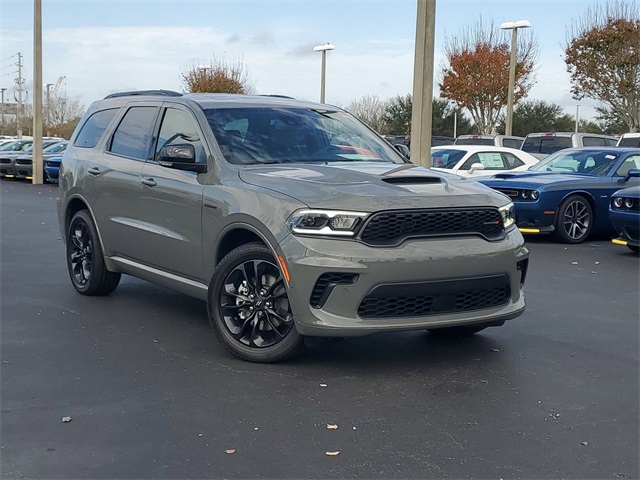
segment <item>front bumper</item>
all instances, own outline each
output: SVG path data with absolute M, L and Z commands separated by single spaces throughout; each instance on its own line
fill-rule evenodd
M 298 332 L 303 335 L 316 336 L 355 336 L 384 331 L 421 329 L 484 323 L 495 323 L 514 318 L 523 313 L 525 304 L 522 288 L 529 253 L 521 234 L 514 228 L 502 241 L 490 242 L 475 236 L 420 239 L 408 241 L 395 248 L 372 248 L 356 241 L 314 238 L 289 235 L 279 245 L 290 273 L 289 296 Z M 482 285 L 486 279 L 505 281 L 508 292 L 501 304 L 467 311 L 452 311 L 446 308 L 447 302 L 467 284 Z M 424 291 L 440 289 L 445 307 L 427 314 L 412 315 L 410 308 L 408 313 L 376 315 L 362 306 L 379 292 L 384 291 L 386 303 L 398 302 L 415 306 L 417 293 L 424 285 Z M 319 295 L 316 283 L 325 274 L 355 274 L 356 280 L 337 281 L 329 291 Z M 452 289 L 452 296 L 443 292 L 449 285 Z M 401 308 L 392 311 L 403 312 Z
M 31 178 L 32 176 L 32 165 L 30 164 L 17 164 L 16 162 L 15 169 L 15 173 L 16 171 L 15 177 L 20 179 Z
M 514 202 L 516 213 L 516 224 L 522 233 L 550 233 L 555 230 L 556 214 L 556 209 L 544 210 L 539 202 Z
M 623 245 L 633 246 L 637 247 L 640 246 L 640 214 L 632 211 L 621 211 L 612 209 L 610 212 L 610 219 L 613 226 L 619 237 L 620 242 L 613 242 Z
M 0 158 L 0 177 L 14 178 L 16 175 L 15 163 L 15 159 Z

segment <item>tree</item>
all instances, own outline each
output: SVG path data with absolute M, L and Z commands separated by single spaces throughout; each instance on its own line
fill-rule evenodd
M 525 136 L 529 133 L 538 132 L 561 131 L 573 131 L 575 126 L 575 119 L 571 116 L 563 112 L 563 108 L 559 105 L 543 101 L 532 100 L 523 102 L 514 108 L 512 134 L 518 136 Z M 497 129 L 499 133 L 504 134 L 505 130 L 505 119 L 503 115 Z
M 470 122 L 459 107 L 452 105 L 447 99 L 434 98 L 432 105 L 432 135 L 450 136 L 454 137 L 454 122 L 457 122 L 456 135 L 460 135 L 472 133 L 473 128 Z M 455 118 L 457 113 L 457 119 Z
M 376 95 L 367 95 L 351 101 L 346 110 L 376 131 L 382 135 L 389 133 L 384 117 L 387 106 L 387 102 L 383 101 Z
M 611 113 L 625 121 L 629 131 L 640 131 L 640 8 L 637 4 L 618 1 L 589 9 L 583 17 L 573 24 L 568 33 L 568 40 L 565 47 L 565 60 L 572 84 L 572 93 L 575 99 L 590 98 L 600 101 L 607 106 Z
M 249 94 L 253 93 L 253 88 L 250 82 L 248 73 L 244 63 L 240 60 L 235 60 L 230 62 L 214 57 L 207 66 L 197 65 L 190 66 L 186 72 L 181 73 L 181 79 L 185 92 L 196 93 L 220 93 Z
M 76 125 L 80 120 L 84 111 L 84 107 L 77 99 L 73 99 L 68 96 L 63 83 L 65 77 L 60 77 L 54 86 L 49 92 L 48 99 L 44 106 L 44 130 L 47 136 L 61 136 L 69 139 Z
M 442 97 L 452 100 L 460 107 L 468 110 L 475 123 L 479 133 L 487 134 L 492 132 L 497 123 L 501 109 L 506 105 L 508 96 L 510 53 L 510 45 L 506 40 L 505 33 L 494 26 L 493 22 L 486 28 L 481 18 L 476 24 L 463 30 L 462 34 L 451 37 L 445 37 L 444 51 L 446 60 L 441 67 L 438 86 Z M 526 96 L 534 82 L 534 68 L 537 55 L 537 43 L 531 34 L 525 31 L 520 33 L 517 46 L 514 104 Z
M 411 131 L 412 101 L 412 94 L 406 94 L 405 96 L 399 95 L 389 100 L 383 117 L 388 133 L 398 135 L 409 135 Z
M 615 114 L 608 108 L 604 106 L 595 107 L 597 114 L 596 119 L 602 133 L 611 134 L 620 134 L 628 132 L 628 126 L 620 117 Z

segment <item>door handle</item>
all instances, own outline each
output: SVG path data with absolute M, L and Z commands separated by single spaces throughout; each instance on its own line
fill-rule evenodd
M 142 178 L 141 181 L 141 183 L 147 186 L 152 187 L 157 185 L 157 182 L 152 179 L 154 178 Z
M 95 167 L 92 167 L 87 170 L 89 174 L 94 175 L 99 175 L 101 172 L 99 168 Z

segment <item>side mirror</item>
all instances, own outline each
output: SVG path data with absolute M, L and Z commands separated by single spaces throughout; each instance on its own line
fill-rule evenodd
M 481 163 L 477 162 L 479 163 L 476 163 L 472 164 L 469 170 L 470 175 L 471 174 L 475 172 L 473 171 L 484 170 L 485 168 L 485 166 Z
M 395 144 L 393 145 L 405 158 L 409 159 L 410 157 L 410 151 L 408 147 L 402 144 Z
M 627 173 L 626 178 L 625 176 L 624 181 L 628 181 L 631 178 L 640 178 L 640 169 L 633 168 L 635 169 L 630 169 Z
M 195 149 L 193 145 L 189 144 L 178 144 L 161 147 L 157 160 L 161 166 L 174 169 L 202 173 L 207 171 L 207 166 L 203 163 L 198 163 L 196 160 Z

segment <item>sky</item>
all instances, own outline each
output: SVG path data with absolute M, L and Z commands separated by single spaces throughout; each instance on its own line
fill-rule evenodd
M 115 91 L 158 88 L 182 91 L 181 73 L 199 65 L 211 64 L 213 58 L 244 63 L 256 93 L 289 95 L 300 99 L 320 101 L 321 54 L 312 51 L 314 46 L 330 42 L 336 49 L 327 53 L 326 102 L 345 107 L 353 100 L 366 95 L 375 95 L 384 99 L 412 92 L 417 0 L 203 0 L 197 1 L 129 0 L 42 0 L 43 56 L 43 84 L 54 83 L 61 77 L 68 96 L 85 106 Z M 580 102 L 580 119 L 595 116 L 594 101 L 572 99 L 563 53 L 569 28 L 595 5 L 595 1 L 569 0 L 507 0 L 436 0 L 435 77 L 443 61 L 443 47 L 447 38 L 452 38 L 481 19 L 485 24 L 493 22 L 496 30 L 503 21 L 529 20 L 533 28 L 519 31 L 537 38 L 539 50 L 535 84 L 528 96 L 528 100 L 543 100 L 561 105 L 567 113 L 574 115 Z M 5 100 L 12 100 L 16 74 L 17 52 L 23 53 L 23 74 L 28 90 L 32 90 L 33 60 L 33 0 L 0 0 L 0 87 L 7 88 Z M 438 96 L 437 77 L 434 83 L 434 96 Z

